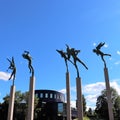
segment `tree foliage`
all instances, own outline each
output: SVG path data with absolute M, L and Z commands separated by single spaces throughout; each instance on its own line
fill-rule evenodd
M 83 108 L 83 114 L 85 117 L 86 113 L 86 100 L 83 94 L 82 96 Z M 77 106 L 77 100 L 76 102 L 76 108 Z
M 97 99 L 95 112 L 97 113 L 98 117 L 106 120 L 109 120 L 108 111 L 107 94 L 106 96 L 106 94 L 107 92 L 105 88 L 101 93 L 100 97 L 99 95 Z M 118 112 L 120 109 L 120 97 L 117 92 L 114 88 L 111 88 L 111 98 L 113 106 L 114 117 L 118 118 L 119 116 L 118 117 Z
M 16 91 L 15 95 L 14 110 L 14 117 L 13 115 L 14 120 L 25 120 L 27 115 L 28 101 L 28 97 L 29 93 L 28 92 L 22 93 L 20 92 L 22 91 Z M 0 120 L 7 120 L 8 108 L 10 96 L 8 95 L 6 95 L 3 99 L 4 102 L 0 104 Z M 35 97 L 35 100 L 34 104 L 35 104 L 34 106 L 35 110 L 38 103 L 38 98 Z
M 82 95 L 83 101 L 83 114 L 85 117 L 86 113 L 86 100 L 84 96 L 85 95 Z

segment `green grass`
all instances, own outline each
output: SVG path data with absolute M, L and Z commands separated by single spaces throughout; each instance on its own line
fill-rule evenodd
M 87 117 L 84 117 L 83 120 L 91 120 Z
M 84 117 L 83 120 L 91 120 L 87 117 Z M 77 120 L 79 119 L 75 119 L 73 120 Z

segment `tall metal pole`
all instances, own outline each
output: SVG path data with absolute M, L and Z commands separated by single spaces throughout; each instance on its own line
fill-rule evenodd
M 35 83 L 35 79 L 32 75 L 32 77 L 30 77 L 30 81 L 29 92 L 28 107 L 28 113 L 27 120 L 33 120 L 34 114 L 34 89 Z
M 67 103 L 67 120 L 71 120 L 71 112 L 70 99 L 70 83 L 69 72 L 66 72 L 66 89 Z
M 15 92 L 15 87 L 16 86 L 12 85 L 10 91 L 10 98 L 9 102 L 8 115 L 7 120 L 13 120 L 13 114 L 14 106 Z
M 76 79 L 76 83 L 77 97 L 77 110 L 78 114 L 77 112 L 78 116 L 78 120 L 83 120 L 83 106 L 82 93 L 81 83 L 81 79 L 82 78 L 78 77 Z
M 109 120 L 114 120 L 113 113 L 112 107 L 113 109 L 113 107 L 111 99 L 111 93 L 110 88 L 109 79 L 108 70 L 106 66 L 104 69 L 104 73 L 106 86 L 107 95 L 108 107 Z

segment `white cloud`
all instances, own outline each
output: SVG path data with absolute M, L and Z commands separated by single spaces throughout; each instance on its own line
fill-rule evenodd
M 107 48 L 108 46 L 108 44 L 105 44 L 104 47 Z
M 83 87 L 83 91 L 84 93 L 82 94 L 85 94 L 86 102 L 87 102 L 87 106 L 88 106 L 94 109 L 96 102 L 97 98 L 101 93 L 101 91 L 105 89 L 105 82 L 96 82 L 98 83 L 94 83 L 86 85 Z M 110 86 L 114 88 L 115 88 L 119 95 L 120 95 L 120 86 L 117 81 L 119 80 L 112 80 L 114 81 L 110 82 Z
M 93 46 L 96 46 L 96 43 L 93 43 Z
M 87 105 L 87 109 L 90 108 L 94 109 L 96 105 L 96 103 L 97 97 L 102 93 L 100 92 L 106 88 L 105 86 L 105 82 L 98 82 L 94 83 L 88 84 L 84 86 L 82 86 L 82 90 L 86 100 Z M 71 87 L 71 105 L 72 107 L 76 107 L 76 100 L 75 102 L 76 98 L 76 87 Z M 110 86 L 114 88 L 115 88 L 119 95 L 120 95 L 120 85 L 118 83 L 120 80 L 120 79 L 115 79 L 117 80 L 112 80 L 112 82 L 110 82 Z M 63 89 L 58 92 L 62 92 L 62 93 L 66 94 L 66 89 Z
M 10 73 L 8 73 L 0 71 L 0 80 L 8 81 L 7 80 L 9 79 L 10 75 Z
M 71 107 L 72 107 L 76 108 L 76 101 L 71 101 Z
M 85 97 L 88 101 L 89 100 L 90 103 L 96 103 L 97 98 L 99 95 L 100 94 L 97 94 L 93 95 L 88 95 Z
M 120 51 L 117 51 L 117 54 L 120 55 Z
M 102 89 L 103 90 L 105 87 L 105 83 L 103 82 L 96 82 L 98 83 L 94 83 L 86 85 L 83 87 L 83 93 L 87 94 L 91 94 L 100 93 Z
M 58 91 L 62 93 L 65 94 L 66 94 L 66 89 L 62 89 Z
M 85 96 L 87 105 L 87 109 L 90 108 L 94 109 L 96 104 L 97 97 L 101 94 L 101 91 L 105 89 L 105 83 L 103 82 L 98 82 L 94 83 L 83 86 L 83 93 Z
M 116 64 L 114 65 L 119 65 L 120 63 L 120 61 L 118 61 L 114 63 Z
M 120 85 L 115 81 L 114 81 L 110 83 L 111 87 L 115 88 L 115 89 L 118 93 L 120 96 Z

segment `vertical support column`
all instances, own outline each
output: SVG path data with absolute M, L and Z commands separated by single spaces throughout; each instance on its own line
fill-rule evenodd
M 105 66 L 104 71 L 104 73 L 106 85 L 107 96 L 108 106 L 108 111 L 109 113 L 108 112 L 109 116 L 109 120 L 114 120 L 112 107 L 111 94 L 109 80 L 108 70 Z
M 8 115 L 7 120 L 13 120 L 13 114 L 14 106 L 15 92 L 15 87 L 16 86 L 12 85 L 10 91 L 10 98 L 9 102 Z
M 77 97 L 77 108 L 78 114 L 77 112 L 78 116 L 78 120 L 83 120 L 83 106 L 82 93 L 81 82 L 81 78 L 77 77 L 76 79 L 76 83 Z
M 35 83 L 35 79 L 32 75 L 32 77 L 30 77 L 30 81 L 29 92 L 28 107 L 28 113 L 27 120 L 33 120 L 34 114 L 34 87 Z
M 66 72 L 66 88 L 67 102 L 67 120 L 71 120 L 71 112 L 70 99 L 70 83 L 69 72 Z

